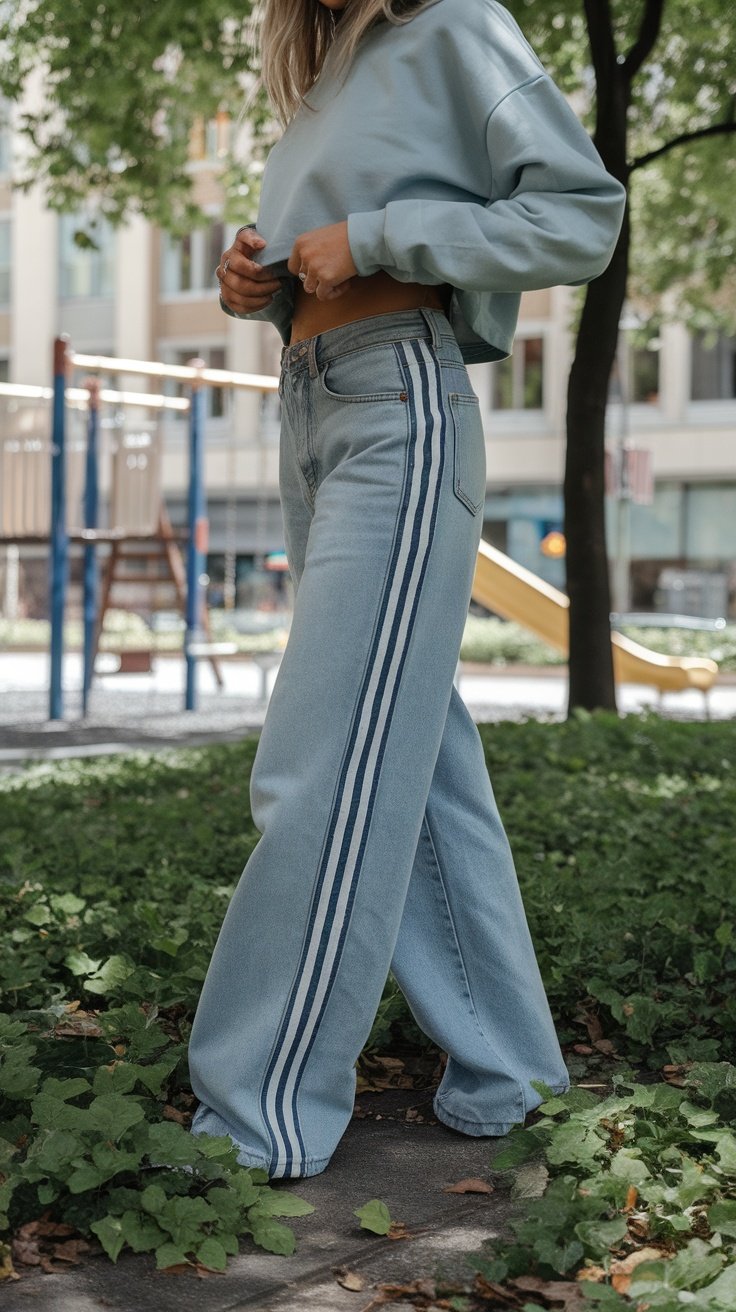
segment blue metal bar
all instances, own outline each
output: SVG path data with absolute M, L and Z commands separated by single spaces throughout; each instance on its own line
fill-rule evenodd
M 94 651 L 98 609 L 98 566 L 95 542 L 88 542 L 84 547 L 83 602 L 84 624 L 84 641 L 82 703 L 82 716 L 86 716 L 94 666 Z M 99 499 L 98 474 L 99 392 L 99 379 L 92 377 L 87 382 L 89 397 L 84 500 L 84 523 L 86 529 L 96 529 L 98 525 Z
M 64 645 L 63 629 L 68 570 L 68 538 L 66 520 L 65 390 L 66 385 L 68 337 L 64 335 L 54 340 L 53 367 L 52 455 L 51 482 L 50 567 L 49 587 L 51 636 L 50 643 L 49 717 L 51 721 L 63 719 L 63 697 L 62 676 Z
M 186 626 L 184 640 L 186 672 L 185 710 L 195 710 L 197 706 L 197 658 L 191 650 L 193 644 L 201 639 L 202 583 L 207 551 L 208 526 L 203 477 L 203 454 L 205 390 L 198 379 L 191 386 L 189 442 L 188 538 L 187 561 Z M 205 361 L 197 359 L 188 362 L 191 367 L 204 367 Z

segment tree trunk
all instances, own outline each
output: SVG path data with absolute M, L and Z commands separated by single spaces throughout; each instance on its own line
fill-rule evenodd
M 626 293 L 628 269 L 629 224 L 627 211 L 618 244 L 606 272 L 588 285 L 567 391 L 567 439 L 564 488 L 567 588 L 570 601 L 569 628 L 569 683 L 568 714 L 575 708 L 617 710 L 611 646 L 609 573 L 605 527 L 605 488 L 604 455 L 605 421 L 609 381 L 616 353 L 618 326 Z

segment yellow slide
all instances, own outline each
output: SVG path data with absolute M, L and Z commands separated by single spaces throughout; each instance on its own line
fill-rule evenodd
M 503 618 L 517 622 L 564 655 L 568 654 L 568 597 L 482 540 L 479 547 L 472 591 L 473 599 Z M 676 691 L 692 688 L 705 692 L 711 688 L 718 673 L 718 666 L 713 660 L 702 657 L 675 657 L 653 652 L 619 633 L 612 633 L 614 671 L 616 681 L 653 685 L 661 691 Z

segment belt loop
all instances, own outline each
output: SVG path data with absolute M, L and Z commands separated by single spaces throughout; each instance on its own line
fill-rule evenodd
M 307 354 L 310 379 L 315 379 L 318 375 L 317 344 L 319 338 L 319 334 L 310 337 L 309 346 Z
M 418 307 L 430 330 L 432 343 L 435 350 L 439 351 L 441 347 L 441 335 L 435 311 L 429 307 L 425 306 Z

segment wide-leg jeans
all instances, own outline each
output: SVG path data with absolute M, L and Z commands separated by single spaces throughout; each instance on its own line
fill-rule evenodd
M 227 909 L 196 1010 L 189 1046 L 190 1083 L 199 1101 L 191 1131 L 232 1136 L 243 1164 L 265 1167 L 271 1178 L 309 1176 L 325 1170 L 352 1116 L 358 1057 L 368 1037 L 390 968 L 420 1026 L 449 1056 L 433 1105 L 438 1120 L 468 1135 L 502 1135 L 542 1101 L 532 1078 L 562 1092 L 570 1086 L 532 942 L 510 848 L 495 802 L 477 728 L 454 684 L 481 531 L 486 486 L 485 447 L 479 403 L 448 319 L 438 310 L 422 308 L 362 318 L 282 349 L 280 489 L 288 564 L 295 588 L 293 620 L 257 746 L 250 779 L 251 812 L 260 835 Z

